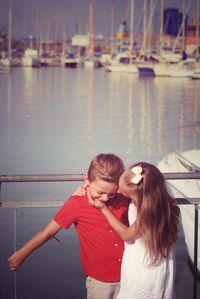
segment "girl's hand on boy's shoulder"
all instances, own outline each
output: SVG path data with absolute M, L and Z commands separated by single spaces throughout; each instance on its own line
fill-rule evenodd
M 81 186 L 78 186 L 78 187 L 73 194 L 73 195 L 82 196 L 86 194 L 86 189 L 87 185 L 85 184 Z

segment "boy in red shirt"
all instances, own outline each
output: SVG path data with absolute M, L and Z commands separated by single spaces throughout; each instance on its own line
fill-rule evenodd
M 119 237 L 112 229 L 109 225 L 106 220 L 100 212 L 88 203 L 89 199 L 87 193 L 94 199 L 98 199 L 106 203 L 107 207 L 114 213 L 119 220 L 128 225 L 127 214 L 129 202 L 121 194 L 117 193 L 118 189 L 118 182 L 120 177 L 124 170 L 124 166 L 122 160 L 114 154 L 99 154 L 91 162 L 85 179 L 86 185 L 86 195 L 72 195 L 45 228 L 37 234 L 29 241 L 11 256 L 8 260 L 11 271 L 16 271 L 27 257 L 36 249 L 45 243 L 50 239 L 55 236 L 61 228 L 67 229 L 74 223 L 79 239 L 81 261 L 84 272 L 86 276 L 87 299 L 111 299 L 115 298 L 119 290 L 121 261 L 124 249 L 123 241 Z

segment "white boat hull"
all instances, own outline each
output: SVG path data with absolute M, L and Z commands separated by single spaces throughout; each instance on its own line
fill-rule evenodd
M 29 48 L 25 50 L 24 55 L 21 60 L 21 62 L 22 66 L 27 67 L 36 67 L 40 66 L 40 59 L 39 59 L 37 50 L 31 49 L 30 50 Z
M 198 79 L 199 81 L 200 77 L 200 70 L 198 70 L 194 71 L 194 73 L 189 77 L 193 79 Z
M 170 68 L 169 64 L 165 63 L 157 63 L 159 64 L 155 64 L 153 67 L 153 71 L 154 69 L 155 76 L 170 76 L 170 73 L 169 68 Z
M 125 73 L 129 73 L 138 74 L 138 69 L 136 65 L 132 64 L 127 64 L 117 63 L 119 64 L 115 64 L 107 65 L 106 70 L 112 72 Z
M 180 154 L 175 152 L 170 154 L 162 159 L 158 165 L 158 168 L 163 172 L 185 172 L 200 171 L 200 150 L 190 150 L 192 151 L 187 151 Z M 187 248 L 188 254 L 193 264 L 194 260 L 194 219 L 195 209 L 194 205 L 190 205 L 180 205 L 181 215 L 181 220 Z M 167 181 L 170 191 L 174 197 L 191 198 L 200 198 L 200 180 L 169 180 Z M 197 263 L 198 271 L 200 271 L 200 201 L 199 199 L 198 219 L 199 217 L 198 226 L 198 261 Z
M 180 78 L 188 78 L 192 76 L 193 75 L 193 71 L 181 69 L 171 69 L 169 72 L 169 73 L 171 77 Z

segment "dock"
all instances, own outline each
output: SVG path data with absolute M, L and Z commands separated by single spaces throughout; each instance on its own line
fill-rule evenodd
M 177 198 L 178 204 L 193 204 L 195 207 L 194 232 L 194 264 L 191 271 L 189 266 L 188 259 L 186 244 L 185 243 L 183 231 L 181 230 L 179 239 L 178 239 L 176 247 L 176 279 L 175 283 L 176 293 L 176 299 L 198 299 L 200 295 L 200 279 L 198 275 L 197 263 L 199 250 L 198 247 L 198 211 L 200 207 L 200 198 Z M 84 174 L 65 174 L 63 175 L 0 175 L 0 197 L 1 195 L 1 187 L 3 183 L 30 182 L 65 182 L 84 181 Z M 16 224 L 17 218 L 17 209 L 28 208 L 57 208 L 62 206 L 63 202 L 64 201 L 4 201 L 1 197 L 0 205 L 0 209 L 13 209 L 13 222 L 14 226 L 13 233 L 13 245 L 16 250 L 16 238 L 17 228 Z M 163 176 L 167 179 L 165 180 L 172 179 L 200 179 L 200 173 L 168 173 Z M 15 295 L 14 299 L 17 299 L 17 280 L 15 279 L 14 287 L 15 289 Z

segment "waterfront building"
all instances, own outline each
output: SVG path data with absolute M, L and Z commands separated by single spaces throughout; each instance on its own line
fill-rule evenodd
M 188 26 L 187 34 L 186 39 L 186 52 L 190 55 L 194 55 L 199 56 L 200 50 L 200 37 L 198 33 L 197 35 L 197 29 L 199 33 L 200 31 L 200 24 L 199 22 L 198 26 L 195 24 Z M 198 27 L 199 25 L 199 29 Z
M 183 15 L 178 9 L 174 8 L 166 8 L 168 9 L 164 9 L 164 33 L 168 35 L 175 36 L 177 36 L 179 32 L 180 28 L 182 24 L 183 19 Z M 187 28 L 187 16 L 185 19 L 185 28 Z

